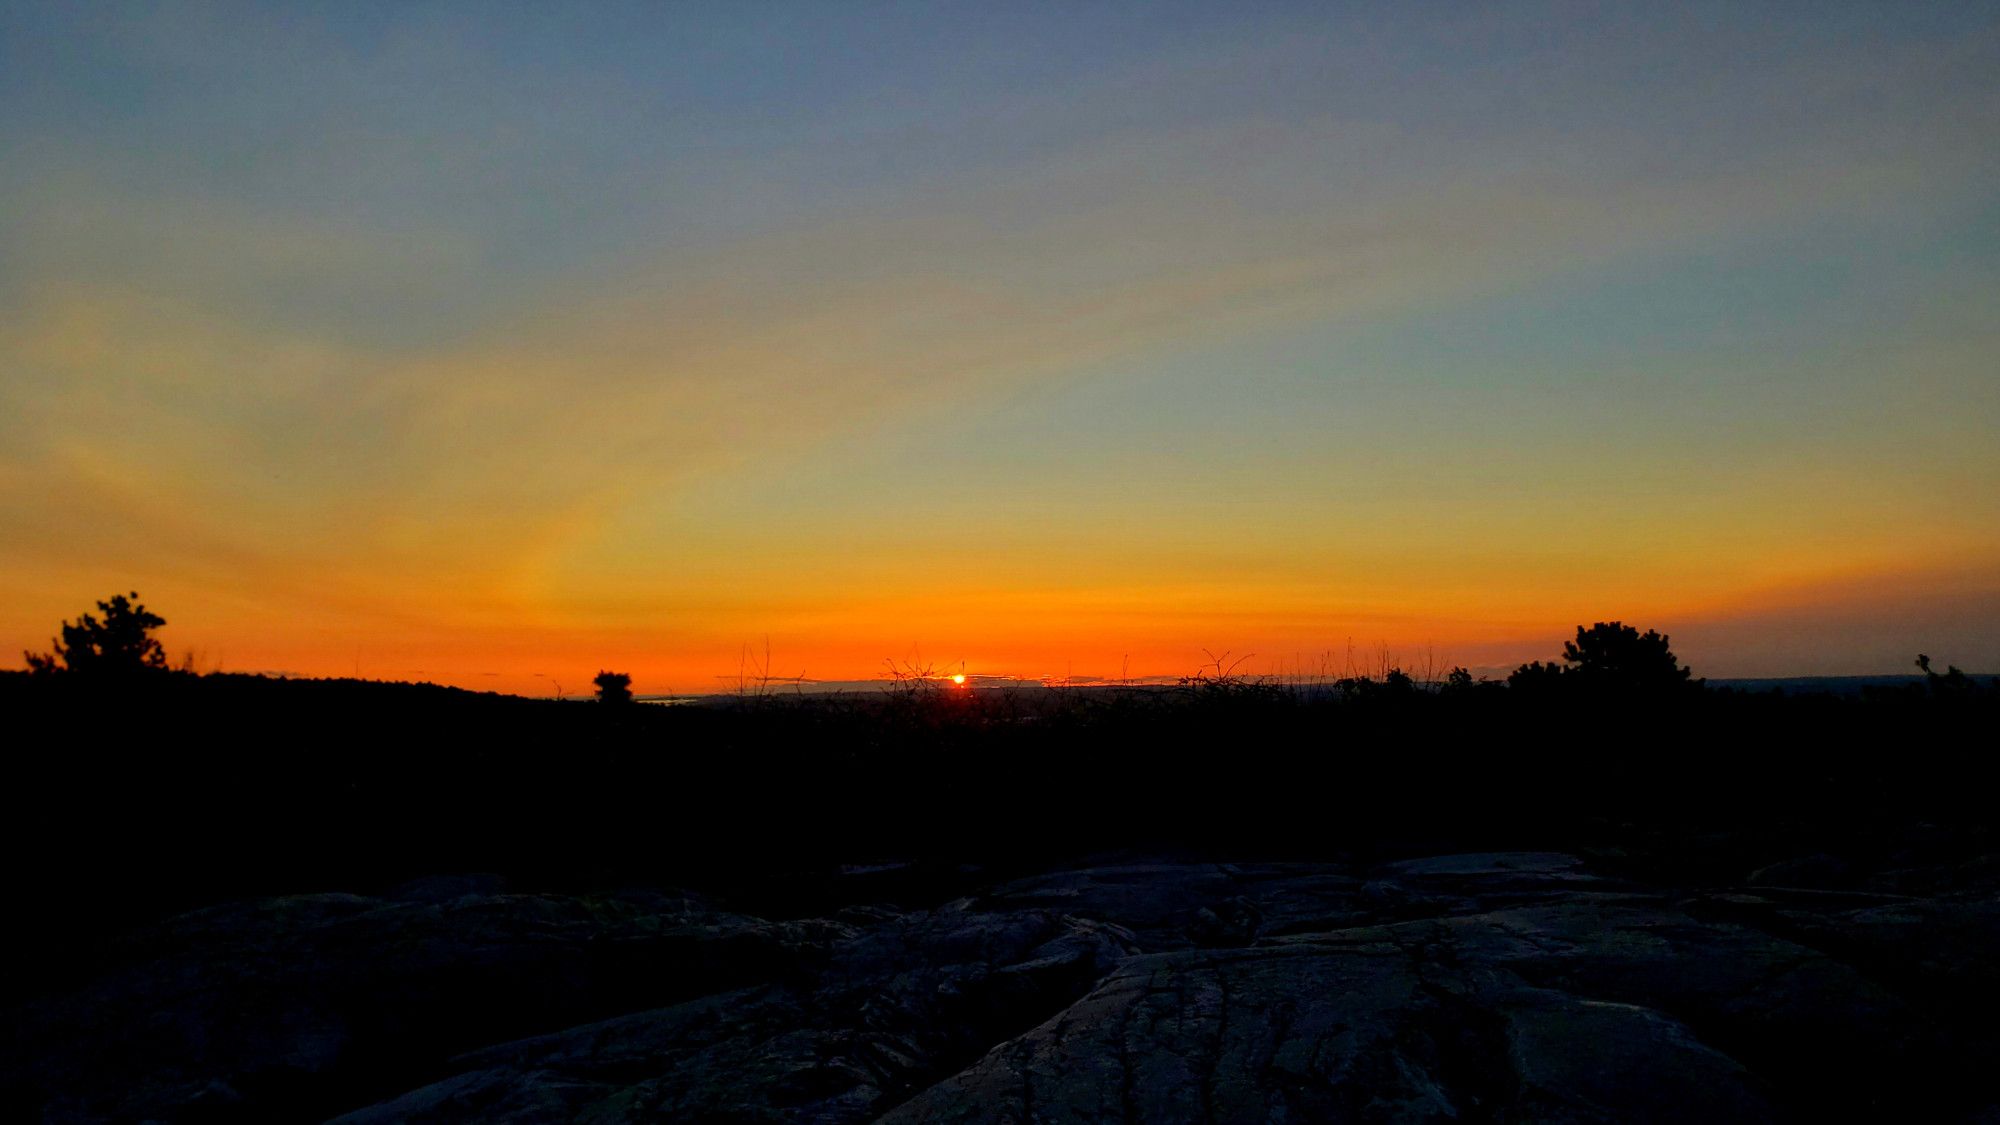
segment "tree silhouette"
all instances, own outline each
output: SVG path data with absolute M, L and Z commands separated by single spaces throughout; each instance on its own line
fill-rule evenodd
M 628 704 L 634 700 L 630 688 L 631 678 L 628 674 L 600 671 L 593 681 L 597 689 L 597 698 L 600 703 L 615 704 Z
M 1596 623 L 1587 629 L 1579 625 L 1575 641 L 1565 643 L 1561 664 L 1536 662 L 1520 666 L 1509 678 L 1509 687 L 1542 690 L 1558 685 L 1624 693 L 1655 693 L 1699 687 L 1702 681 L 1691 680 L 1691 669 L 1678 663 L 1669 646 L 1669 637 L 1652 630 L 1642 634 L 1634 627 L 1616 621 Z
M 86 612 L 75 622 L 62 622 L 60 640 L 53 640 L 53 654 L 23 653 L 32 671 L 45 674 L 61 671 L 100 676 L 165 671 L 167 667 L 163 646 L 151 633 L 167 623 L 138 602 L 139 595 L 135 592 L 96 603 L 103 616 L 103 621 Z
M 1565 642 L 1563 659 L 1582 680 L 1613 687 L 1646 690 L 1676 688 L 1691 683 L 1691 669 L 1678 663 L 1669 646 L 1669 637 L 1652 630 L 1640 635 L 1636 628 L 1615 622 L 1597 622 L 1588 631 L 1579 626 L 1575 642 Z

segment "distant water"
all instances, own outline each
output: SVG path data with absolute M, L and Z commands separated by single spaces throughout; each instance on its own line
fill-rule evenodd
M 1922 684 L 1926 678 L 1921 675 L 1886 675 L 1882 676 L 1840 676 L 1753 678 L 1711 678 L 1706 681 L 1710 687 L 1727 687 L 1742 691 L 1764 692 L 1775 689 L 1790 694 L 1826 694 L 1840 696 L 1855 696 L 1870 688 L 1896 688 Z M 1966 674 L 1983 685 L 1995 678 L 1992 674 Z

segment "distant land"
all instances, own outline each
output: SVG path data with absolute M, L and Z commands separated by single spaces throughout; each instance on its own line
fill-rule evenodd
M 745 698 L 818 697 L 899 690 L 898 681 L 883 678 L 864 680 L 833 680 L 773 681 L 767 685 L 750 684 L 740 691 L 732 687 L 706 693 L 637 693 L 638 702 L 658 704 L 689 704 L 733 701 Z M 1858 698 L 1865 690 L 1923 686 L 1924 675 L 1870 675 L 1708 678 L 1704 681 L 1710 688 L 1749 692 L 1781 691 L 1787 694 L 1815 694 Z M 1031 692 L 1077 690 L 1088 691 L 1114 690 L 1151 691 L 1176 688 L 1180 682 L 1173 678 L 1150 677 L 1127 680 L 1076 677 L 1067 681 L 971 676 L 961 690 Z M 1306 695 L 1335 691 L 1335 681 L 1294 683 L 1275 676 L 1260 681 Z M 947 691 L 956 689 L 948 680 L 927 681 L 928 690 Z M 1971 679 L 1982 682 L 2000 680 L 2000 673 L 1966 673 Z M 589 702 L 590 695 L 567 695 L 568 701 Z M 1253 675 L 1248 682 L 1261 682 Z
M 1710 679 L 1706 681 L 1710 687 L 1756 692 L 1778 690 L 1791 694 L 1827 694 L 1839 696 L 1858 696 L 1865 690 L 1873 688 L 1891 688 L 1921 685 L 1926 679 L 1921 675 L 1877 675 L 1873 676 L 1818 676 Z M 2000 679 L 2000 673 L 1967 673 L 1973 680 L 1984 681 Z

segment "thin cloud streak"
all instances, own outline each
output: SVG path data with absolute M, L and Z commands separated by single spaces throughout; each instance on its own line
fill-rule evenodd
M 210 74 L 210 91 L 253 90 L 284 78 L 293 59 L 324 105 L 244 108 L 243 128 L 276 138 L 304 119 L 320 130 L 261 159 L 218 148 L 212 162 L 51 132 L 23 145 L 37 172 L 0 176 L 11 211 L 0 290 L 0 512 L 22 533 L 0 547 L 0 571 L 36 593 L 0 621 L 33 620 L 67 603 L 52 572 L 125 571 L 246 627 L 277 628 L 295 606 L 381 629 L 621 636 L 619 615 L 649 607 L 631 645 L 703 645 L 812 619 L 865 629 L 870 612 L 975 629 L 953 597 L 1050 599 L 1027 617 L 1056 628 L 1093 590 L 1124 582 L 1144 615 L 1196 629 L 1205 611 L 1156 608 L 1159 590 L 1246 588 L 1299 601 L 1300 630 L 1409 614 L 1463 631 L 1592 604 L 1692 605 L 1785 574 L 1802 583 L 1838 514 L 1808 501 L 1789 539 L 1759 531 L 1816 473 L 1792 450 L 1707 496 L 1667 489 L 1651 510 L 1630 509 L 1634 483 L 1671 479 L 1647 449 L 1614 449 L 1596 478 L 1551 485 L 1552 504 L 1478 483 L 1464 502 L 1407 491 L 1401 513 L 1325 481 L 1286 497 L 1193 490 L 1179 510 L 1113 488 L 1015 512 L 1000 481 L 961 488 L 969 508 L 919 521 L 891 494 L 873 515 L 833 503 L 817 521 L 759 497 L 774 472 L 864 486 L 848 451 L 942 419 L 983 417 L 1009 398 L 1305 329 L 1361 334 L 1680 255 L 1788 231 L 1977 223 L 1995 167 L 1994 31 L 1874 49 L 1829 33 L 1747 70 L 1675 55 L 1624 85 L 1601 80 L 1646 51 L 1611 27 L 1588 53 L 1535 46 L 1546 66 L 1479 56 L 1480 35 L 1515 36 L 1506 20 L 1328 28 L 1281 37 L 1249 25 L 1214 43 L 1167 43 L 993 103 L 893 99 L 820 135 L 803 98 L 770 126 L 720 127 L 731 101 L 690 98 L 654 140 L 737 136 L 733 151 L 674 150 L 604 133 L 572 140 L 476 103 L 509 45 L 458 43 L 447 19 L 356 29 L 249 24 L 225 40 L 268 47 L 220 63 L 181 28 L 121 33 L 119 47 L 156 86 L 159 124 L 195 148 L 213 144 L 213 94 L 157 78 L 185 65 Z M 1610 529 L 1587 581 L 1533 574 L 1565 518 Z M 1493 430 L 1586 425 L 1584 399 L 1494 395 Z M 1375 392 L 1368 406 L 1448 461 L 1470 422 L 1421 433 L 1423 388 Z M 536 171 L 571 144 L 598 161 L 603 187 L 563 181 L 594 204 L 570 214 Z M 1201 448 L 1206 419 L 1190 412 L 1155 437 L 1106 429 L 1119 457 Z M 580 128 L 590 115 L 643 92 L 600 74 L 549 113 Z M 1964 515 L 1926 530 L 1913 563 L 1993 546 Z M 1919 368 L 1945 398 L 1960 392 L 1977 351 L 1943 339 Z M 1647 523 L 1714 555 L 1706 576 L 1632 547 Z M 901 548 L 924 574 L 916 600 L 880 599 L 869 570 Z M 406 87 L 429 66 L 452 79 L 439 101 L 397 114 L 365 91 Z M 1443 67 L 1429 78 L 1342 43 L 1356 30 Z M 1875 505 L 1881 453 L 1858 435 L 1853 489 Z M 1662 46 L 1714 45 L 1693 18 L 1650 29 Z M 519 200 L 457 199 L 468 176 L 519 186 Z M 908 163 L 872 175 L 832 154 L 855 145 Z M 1204 450 L 1189 475 L 1229 480 L 1231 459 Z M 1314 582 L 1377 602 L 1333 612 Z M 1245 630 L 1286 615 L 1270 601 L 1241 610 Z M 1724 52 L 1789 35 L 1759 23 Z M 1019 487 L 1045 489 L 1048 473 L 1024 457 Z M 1993 459 L 1961 453 L 1948 471 L 1974 476 Z M 1831 565 L 1879 564 L 1860 540 Z M 1366 486 L 1384 499 L 1404 486 L 1373 470 Z

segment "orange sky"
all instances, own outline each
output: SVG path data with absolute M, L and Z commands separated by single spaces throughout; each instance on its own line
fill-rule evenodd
M 1575 625 L 1615 618 L 1669 632 L 1700 674 L 1899 673 L 1919 650 L 1969 669 L 2000 669 L 2000 193 L 2000 31 L 1974 10 L 1864 20 L 1836 7 L 1790 25 L 1725 9 L 1556 21 L 1539 12 L 1049 11 L 944 7 L 875 20 L 823 9 L 665 11 L 544 26 L 459 12 L 76 17 L 54 9 L 0 15 L 0 211 L 0 652 L 45 648 L 59 621 L 129 588 L 169 620 L 166 643 L 202 667 L 418 679 L 525 692 L 580 691 L 601 666 L 631 672 L 641 692 L 710 690 L 769 642 L 777 672 L 857 680 L 914 655 L 988 675 L 1181 676 L 1226 649 L 1267 675 L 1389 649 L 1494 671 L 1553 654 Z

